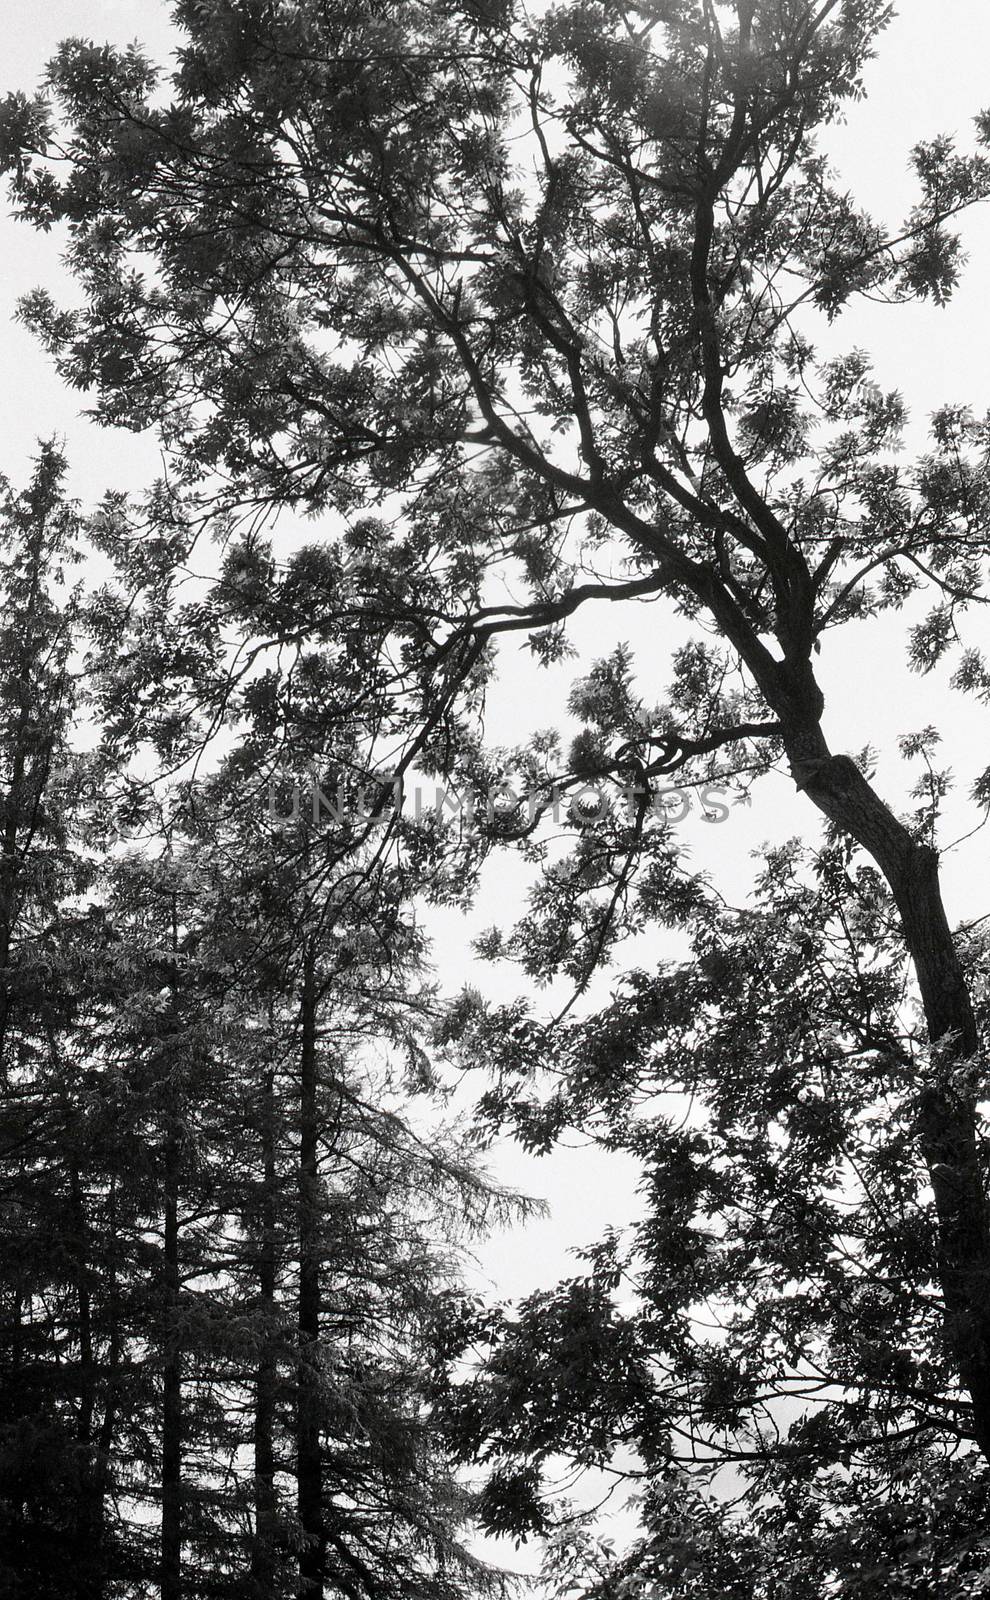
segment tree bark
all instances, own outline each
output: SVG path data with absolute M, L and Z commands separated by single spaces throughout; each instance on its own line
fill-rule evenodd
M 260 1595 L 270 1595 L 274 1585 L 277 1524 L 274 1439 L 277 1367 L 274 1345 L 275 1326 L 276 1256 L 275 1250 L 276 1198 L 274 1067 L 267 1067 L 263 1081 L 261 1111 L 262 1187 L 261 1244 L 258 1261 L 259 1305 L 262 1321 L 262 1349 L 255 1376 L 254 1465 L 255 1526 L 250 1571 Z
M 178 1184 L 179 1152 L 175 1129 L 171 1127 L 166 1138 L 164 1164 L 164 1219 L 163 1268 L 164 1284 L 161 1509 L 161 1549 L 160 1578 L 161 1600 L 179 1600 L 181 1590 L 182 1500 L 182 1386 L 178 1315 L 180 1282 L 179 1261 Z
M 9 968 L 13 938 L 20 911 L 17 901 L 26 850 L 34 831 L 31 826 L 27 840 L 21 837 L 32 807 L 25 808 L 26 789 L 30 783 L 31 725 L 35 709 L 32 676 L 36 663 L 37 642 L 34 633 L 41 593 L 44 558 L 44 527 L 34 529 L 29 547 L 30 565 L 29 593 L 19 623 L 22 630 L 16 677 L 13 681 L 20 705 L 13 741 L 10 781 L 4 805 L 5 818 L 0 849 L 0 1065 L 6 1078 L 6 1048 L 11 998 Z M 49 745 L 39 772 L 41 783 L 36 785 L 33 799 L 35 806 L 48 773 Z
M 76 1600 L 88 1600 L 99 1591 L 102 1570 L 103 1512 L 103 1479 L 94 1434 L 97 1387 L 97 1369 L 93 1338 L 92 1305 L 89 1284 L 90 1263 L 89 1236 L 84 1193 L 78 1165 L 74 1158 L 69 1163 L 70 1200 L 73 1223 L 73 1248 L 75 1260 L 79 1355 L 79 1407 L 77 1417 L 78 1474 L 75 1516 L 75 1541 L 78 1557 L 75 1584 Z
M 95 1444 L 95 1467 L 102 1505 L 104 1496 L 113 1489 L 112 1465 L 117 1424 L 119 1371 L 124 1339 L 121 1314 L 117 1263 L 120 1243 L 117 1224 L 117 1175 L 110 1172 L 107 1193 L 107 1223 L 104 1262 L 107 1286 L 106 1303 L 107 1347 L 104 1362 L 104 1409 Z M 104 1551 L 109 1543 L 105 1517 L 101 1526 Z
M 299 1271 L 298 1312 L 298 1358 L 296 1423 L 298 1516 L 303 1540 L 298 1569 L 298 1600 L 318 1600 L 324 1593 L 326 1566 L 326 1533 L 324 1523 L 321 1448 L 321 1379 L 319 1359 L 320 1297 L 318 1122 L 316 1033 L 317 1003 L 313 954 L 310 948 L 305 954 L 301 1014 L 300 1096 L 300 1140 L 298 1182 Z

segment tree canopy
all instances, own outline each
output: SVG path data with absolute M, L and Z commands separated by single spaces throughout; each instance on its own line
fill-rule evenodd
M 451 825 L 390 825 L 382 849 L 413 891 L 463 899 L 482 856 L 510 836 L 534 860 L 534 894 L 517 929 L 488 943 L 538 980 L 566 974 L 576 1001 L 554 1019 L 462 995 L 434 1030 L 433 1049 L 495 1070 L 480 1115 L 540 1150 L 574 1127 L 643 1161 L 645 1215 L 634 1237 L 594 1247 L 585 1273 L 505 1317 L 464 1306 L 446 1334 L 451 1359 L 475 1346 L 479 1371 L 439 1390 L 458 1447 L 494 1463 L 484 1503 L 491 1528 L 542 1528 L 540 1468 L 559 1455 L 607 1467 L 625 1449 L 646 1481 L 643 1546 L 586 1578 L 603 1595 L 645 1578 L 671 1593 L 774 1593 L 793 1592 L 880 1593 L 962 1593 L 979 1566 L 990 1441 L 990 1229 L 982 1100 L 986 954 L 977 936 L 951 930 L 940 894 L 933 731 L 906 747 L 930 767 L 916 813 L 902 817 L 877 793 L 866 758 L 830 749 L 815 658 L 830 630 L 862 651 L 881 612 L 904 611 L 906 662 L 924 672 L 953 656 L 954 686 L 985 699 L 990 677 L 963 620 L 983 595 L 990 503 L 987 420 L 943 405 L 920 454 L 904 446 L 905 403 L 881 387 L 863 350 L 833 353 L 848 302 L 949 301 L 963 258 L 954 219 L 990 191 L 987 116 L 976 117 L 971 148 L 942 138 L 914 147 L 915 205 L 896 227 L 866 215 L 830 174 L 817 137 L 855 96 L 891 10 L 876 0 L 668 0 L 645 6 L 579 0 L 530 13 L 499 1 L 337 6 L 322 0 L 189 1 L 174 8 L 184 40 L 171 78 L 130 52 L 69 40 L 51 65 L 46 96 L 7 102 L 0 141 L 20 214 L 39 228 L 63 228 L 83 304 L 67 311 L 41 289 L 20 310 L 106 426 L 160 429 L 171 473 L 141 507 L 110 500 L 94 528 L 122 562 L 131 596 L 97 608 L 116 745 L 185 760 L 222 724 L 257 718 L 241 767 L 258 787 L 304 753 L 386 786 L 397 768 L 478 783 L 506 759 L 485 747 L 481 710 L 500 635 L 527 633 L 538 662 L 566 654 L 568 617 L 658 598 L 694 626 L 692 644 L 646 663 L 643 694 L 620 647 L 586 667 L 571 701 L 584 730 L 572 744 L 538 739 L 513 758 L 536 792 L 616 779 L 647 801 L 650 783 L 754 782 L 781 760 L 826 827 L 820 850 L 773 849 L 749 907 L 734 912 L 681 861 L 670 831 L 645 803 L 584 816 L 570 857 L 547 856 L 536 819 L 504 818 L 466 843 Z M 627 971 L 604 1008 L 582 998 L 624 932 L 681 929 L 685 961 Z M 317 872 L 366 874 L 374 817 L 321 836 Z M 175 581 L 206 529 L 222 543 L 215 578 L 177 620 Z M 727 1461 L 748 1486 L 748 1523 L 695 1493 Z M 269 525 L 280 512 L 321 518 L 320 536 L 289 550 Z M 186 685 L 183 718 L 156 691 L 175 672 Z M 865 1553 L 880 1540 L 889 1578 L 870 1578 Z M 718 1333 L 701 1331 L 703 1308 L 718 1308 Z

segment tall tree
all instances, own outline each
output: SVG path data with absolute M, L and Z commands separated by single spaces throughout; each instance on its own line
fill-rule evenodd
M 70 562 L 85 543 L 58 452 L 44 449 L 27 492 L 3 491 L 0 758 L 3 763 L 3 1080 L 0 1095 L 0 1580 L 5 1594 L 103 1599 L 152 1590 L 175 1600 L 211 1595 L 417 1595 L 439 1600 L 490 1590 L 493 1579 L 460 1545 L 468 1503 L 432 1416 L 434 1327 L 457 1282 L 461 1237 L 501 1204 L 451 1133 L 439 1152 L 416 1133 L 409 1098 L 430 1086 L 419 1039 L 432 1008 L 411 897 L 449 881 L 432 863 L 427 827 L 411 826 L 404 846 L 360 849 L 362 824 L 322 831 L 306 816 L 285 828 L 265 807 L 272 753 L 284 740 L 311 756 L 329 736 L 312 714 L 323 698 L 350 703 L 347 658 L 305 661 L 297 677 L 270 672 L 240 689 L 213 634 L 213 611 L 177 605 L 169 561 L 131 549 L 126 508 L 112 498 L 89 525 L 93 540 L 116 561 L 116 579 L 86 599 L 70 587 Z M 179 711 L 183 698 L 223 702 L 235 748 L 210 776 L 177 784 L 160 770 L 201 740 L 195 722 Z M 338 757 L 355 739 L 346 715 L 336 731 Z M 147 684 L 172 686 L 172 704 L 147 699 Z
M 98 1137 L 90 1111 L 92 1078 L 79 1050 L 82 1019 L 90 1004 L 87 981 L 99 964 L 100 933 L 84 906 L 96 868 L 81 839 L 94 774 L 91 762 L 71 749 L 77 690 L 72 657 L 81 636 L 78 596 L 70 580 L 80 541 L 80 516 L 64 490 L 65 463 L 57 447 L 42 446 L 28 489 L 18 494 L 4 481 L 0 490 L 0 581 L 4 619 L 0 637 L 0 761 L 2 772 L 2 857 L 0 861 L 0 1165 L 5 1241 L 0 1288 L 0 1462 L 0 1570 L 7 1593 L 95 1595 L 104 1569 L 107 1527 L 102 1504 L 109 1465 L 105 1424 L 111 1405 L 107 1383 L 114 1333 L 103 1270 L 92 1243 L 102 1224 L 88 1181 Z
M 169 851 L 153 870 L 136 854 L 128 873 L 145 897 L 158 882 L 160 916 L 179 889 L 179 960 L 173 961 L 179 1017 L 153 1046 L 162 1065 L 154 1112 L 165 1163 L 152 1190 L 165 1289 L 178 1282 L 177 1346 L 150 1334 L 162 1378 L 162 1430 L 171 1420 L 172 1456 L 162 1462 L 161 1557 L 184 1595 L 216 1591 L 223 1580 L 242 1593 L 247 1564 L 257 1594 L 417 1594 L 448 1597 L 490 1581 L 457 1542 L 468 1500 L 455 1481 L 430 1412 L 432 1328 L 455 1282 L 459 1234 L 503 1204 L 453 1142 L 443 1155 L 417 1137 L 404 1112 L 406 1094 L 428 1087 L 419 1040 L 433 1003 L 419 974 L 424 948 L 412 909 L 415 895 L 456 893 L 462 868 L 433 860 L 433 820 L 382 823 L 374 835 L 328 774 L 353 789 L 383 715 L 377 699 L 356 695 L 370 646 L 361 628 L 325 630 L 305 648 L 274 633 L 267 665 L 256 645 L 250 572 L 270 560 L 263 547 L 231 544 L 216 595 L 182 608 L 169 595 L 169 574 L 142 562 L 141 538 L 115 505 L 101 529 L 127 583 L 140 582 L 126 612 L 113 591 L 100 594 L 91 621 L 102 652 L 97 694 L 113 748 L 147 740 L 174 762 L 201 742 L 195 725 L 175 724 L 176 703 L 201 704 L 228 724 L 228 751 L 210 774 L 180 783 L 121 784 L 155 845 L 158 807 L 167 802 Z M 321 772 L 327 807 L 269 805 L 279 758 Z M 301 551 L 280 580 L 290 589 L 330 566 L 319 546 Z M 153 945 L 134 894 L 122 900 L 146 946 Z M 222 638 L 235 667 L 221 664 L 207 639 Z M 145 692 L 166 680 L 175 685 L 168 704 Z M 199 1027 L 205 1034 L 202 1065 L 190 1076 Z M 236 662 L 250 650 L 255 671 L 238 676 Z

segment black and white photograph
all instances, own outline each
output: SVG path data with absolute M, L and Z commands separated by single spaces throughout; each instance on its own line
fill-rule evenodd
M 1 0 L 0 114 L 0 1600 L 982 1600 L 990 1591 L 990 17 L 985 0 Z

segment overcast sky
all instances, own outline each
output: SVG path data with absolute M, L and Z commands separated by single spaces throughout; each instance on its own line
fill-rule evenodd
M 846 125 L 831 130 L 827 146 L 857 200 L 889 222 L 899 222 L 912 202 L 907 155 L 915 141 L 948 131 L 969 140 L 970 120 L 990 99 L 990 12 L 984 0 L 904 0 L 868 73 L 868 100 L 850 109 Z M 33 233 L 0 217 L 1 470 L 20 483 L 38 437 L 60 433 L 67 439 L 73 492 L 90 503 L 108 486 L 139 489 L 161 465 L 153 439 L 98 431 L 78 415 L 84 400 L 63 390 L 29 335 L 10 321 L 18 295 L 37 284 L 64 289 L 56 238 Z M 904 783 L 894 752 L 896 735 L 935 723 L 951 745 L 959 783 L 944 838 L 965 833 L 981 820 L 965 796 L 972 778 L 990 762 L 986 712 L 961 703 L 938 678 L 920 679 L 907 673 L 901 645 L 903 623 L 894 618 L 825 647 L 820 670 L 829 700 L 827 731 L 833 749 L 854 751 L 870 744 L 888 753 L 881 767 L 881 788 L 896 801 Z M 873 352 L 879 382 L 906 394 L 919 433 L 928 414 L 946 401 L 967 401 L 977 411 L 990 407 L 987 288 L 990 277 L 990 213 L 965 223 L 971 263 L 950 308 L 858 306 L 846 313 L 829 336 L 836 350 L 862 346 Z M 566 1249 L 629 1215 L 634 1174 L 579 1152 L 559 1152 L 543 1163 L 503 1153 L 499 1166 L 507 1180 L 550 1197 L 553 1218 L 484 1249 L 485 1270 L 501 1294 L 515 1294 L 548 1282 L 567 1267 Z M 163 62 L 171 47 L 167 5 L 153 0 L 6 0 L 1 90 L 34 87 L 59 39 L 70 34 L 123 43 L 138 39 Z M 751 851 L 763 840 L 818 832 L 814 813 L 782 773 L 763 782 L 750 809 L 736 809 L 725 824 L 707 828 L 695 814 L 682 825 L 696 861 L 709 867 L 729 896 L 744 893 Z M 504 655 L 501 686 L 492 698 L 488 727 L 494 739 L 515 742 L 531 730 L 558 722 L 575 663 L 536 676 L 527 650 L 514 647 Z M 573 637 L 588 657 L 624 637 L 634 645 L 648 698 L 661 697 L 669 643 L 680 636 L 657 605 L 578 620 Z M 504 861 L 489 875 L 481 905 L 467 920 L 452 912 L 436 917 L 438 961 L 453 988 L 473 973 L 466 940 L 482 925 L 509 918 L 526 874 Z M 987 829 L 945 858 L 950 919 L 978 917 L 988 906 Z M 502 996 L 516 991 L 515 975 L 482 970 L 474 979 Z M 850 659 L 848 638 L 881 646 L 875 653 Z

